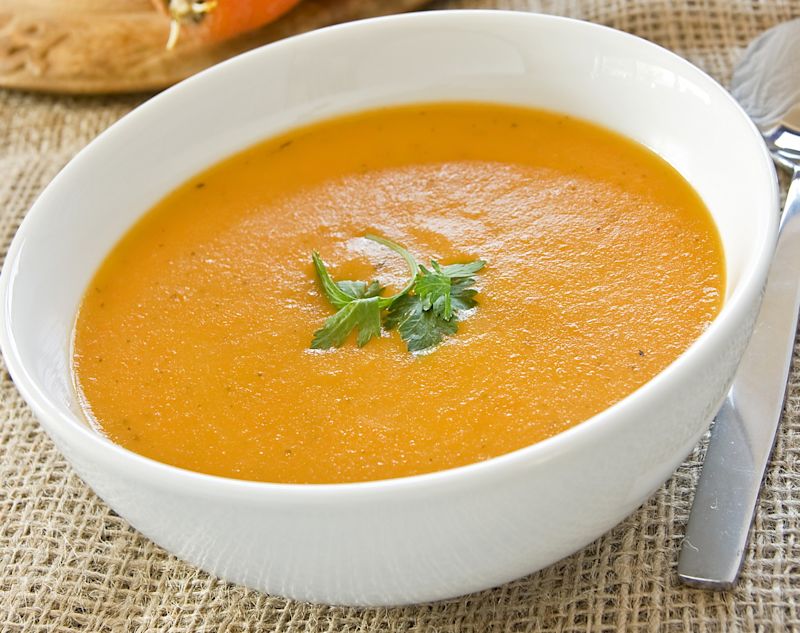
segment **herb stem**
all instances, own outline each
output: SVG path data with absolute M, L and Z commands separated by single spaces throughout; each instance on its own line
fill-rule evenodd
M 413 255 L 407 250 L 398 244 L 387 239 L 373 234 L 366 234 L 365 238 L 380 244 L 392 250 L 404 258 L 409 267 L 411 275 L 409 282 L 397 293 L 389 297 L 379 297 L 379 306 L 383 309 L 389 307 L 394 301 L 410 292 L 413 288 L 419 271 L 419 265 Z

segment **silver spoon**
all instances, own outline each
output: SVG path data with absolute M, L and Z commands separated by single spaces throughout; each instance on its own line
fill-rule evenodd
M 726 400 L 716 418 L 695 496 L 678 563 L 678 576 L 686 583 L 713 589 L 726 589 L 734 585 L 741 567 L 761 485 L 774 443 L 786 396 L 786 387 L 797 327 L 800 304 L 800 20 L 793 20 L 769 30 L 751 43 L 734 72 L 731 91 L 759 128 L 776 163 L 792 172 L 792 179 L 782 217 L 777 245 L 755 329 Z

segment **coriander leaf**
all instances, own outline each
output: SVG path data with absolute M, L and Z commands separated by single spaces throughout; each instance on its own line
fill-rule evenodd
M 446 320 L 452 319 L 454 310 L 464 309 L 476 305 L 473 298 L 476 292 L 466 290 L 474 284 L 474 279 L 470 276 L 482 269 L 486 263 L 480 260 L 464 264 L 455 264 L 443 266 L 432 259 L 431 263 L 432 271 L 421 265 L 413 291 L 421 298 L 424 310 L 432 309 L 437 315 Z M 458 290 L 456 299 L 454 290 Z M 452 304 L 457 299 L 457 305 Z
M 405 341 L 410 352 L 416 352 L 424 350 L 439 344 L 445 336 L 449 336 L 457 333 L 457 318 L 446 320 L 437 315 L 434 311 L 424 309 L 422 300 L 416 295 L 407 294 L 397 299 L 390 307 L 383 325 L 388 329 L 398 328 L 401 338 Z
M 423 266 L 420 266 L 420 271 L 418 274 L 414 289 L 415 294 L 420 298 L 424 310 L 432 310 L 447 321 L 452 317 L 451 295 L 451 279 L 445 275 L 435 272 L 430 271 Z M 436 269 L 435 262 L 432 263 Z
M 475 307 L 478 304 L 474 298 L 477 292 L 473 287 L 475 280 L 471 278 L 456 279 L 452 281 L 451 290 L 451 299 L 452 307 L 455 312 L 460 311 L 468 310 Z
M 315 250 L 312 254 L 312 258 L 323 292 L 334 307 L 341 308 L 354 299 L 367 298 L 379 295 L 382 290 L 380 283 L 374 280 L 368 284 L 362 281 L 346 281 L 334 282 L 328 272 L 318 253 Z
M 434 262 L 432 262 L 440 273 L 453 279 L 458 278 L 469 277 L 480 271 L 485 266 L 485 262 L 482 260 L 476 260 L 476 261 L 464 264 L 455 264 L 440 266 Z
M 486 263 L 480 260 L 462 264 L 441 265 L 432 259 L 430 269 L 419 265 L 411 253 L 400 245 L 385 238 L 367 234 L 366 238 L 385 246 L 404 258 L 410 269 L 411 277 L 401 291 L 389 297 L 381 297 L 382 288 L 379 282 L 349 281 L 334 282 L 318 254 L 314 251 L 312 258 L 323 292 L 338 312 L 326 320 L 324 326 L 315 333 L 311 347 L 317 349 L 327 349 L 341 346 L 352 331 L 357 331 L 357 344 L 362 346 L 381 333 L 381 312 L 386 309 L 384 324 L 385 329 L 397 329 L 411 352 L 418 352 L 439 344 L 445 337 L 455 334 L 458 328 L 459 313 L 477 306 L 474 274 L 482 269 Z
M 324 326 L 315 332 L 311 345 L 311 349 L 328 349 L 341 346 L 352 331 L 357 328 L 357 345 L 362 348 L 371 338 L 379 336 L 381 327 L 379 297 L 373 297 L 350 300 L 338 311 L 326 320 Z
M 389 330 L 398 328 L 408 317 L 409 313 L 416 309 L 418 303 L 422 310 L 419 298 L 413 295 L 406 294 L 396 299 L 388 309 L 384 322 L 384 327 Z
M 330 302 L 335 308 L 340 309 L 352 301 L 354 297 L 349 294 L 333 281 L 329 274 L 325 265 L 318 253 L 315 250 L 312 254 L 313 263 L 323 291 Z
M 368 284 L 362 281 L 344 281 L 336 282 L 336 285 L 346 294 L 354 299 L 367 298 L 378 296 L 383 289 L 379 281 L 374 280 Z
M 411 289 L 416 278 L 418 264 L 411 254 L 401 246 L 389 240 L 377 236 L 367 235 L 367 238 L 379 243 L 400 254 L 407 262 L 411 270 L 411 278 L 404 289 L 398 294 L 391 297 L 380 297 L 382 287 L 377 280 L 368 283 L 361 281 L 348 281 L 334 282 L 320 256 L 315 250 L 312 254 L 312 260 L 323 292 L 330 302 L 338 311 L 326 320 L 324 326 L 315 332 L 311 345 L 311 349 L 327 349 L 341 346 L 352 331 L 357 330 L 357 344 L 361 347 L 374 337 L 380 336 L 381 325 L 380 312 L 397 298 Z

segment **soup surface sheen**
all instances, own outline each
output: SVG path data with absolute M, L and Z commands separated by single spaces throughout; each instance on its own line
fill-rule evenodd
M 568 429 L 630 394 L 681 354 L 719 312 L 724 292 L 724 263 L 718 232 L 700 198 L 673 168 L 643 147 L 599 127 L 558 114 L 498 105 L 447 103 L 375 110 L 323 122 L 265 141 L 203 172 L 165 198 L 122 239 L 97 272 L 79 308 L 74 343 L 74 374 L 88 418 L 113 441 L 151 458 L 196 471 L 249 480 L 310 483 L 363 481 L 424 473 L 472 463 L 518 449 Z M 334 311 L 319 290 L 309 255 L 316 248 L 336 279 L 379 279 L 397 290 L 407 279 L 405 264 L 393 252 L 362 237 L 366 232 L 385 236 L 407 247 L 424 264 L 431 257 L 446 263 L 485 259 L 487 266 L 477 277 L 479 307 L 460 324 L 458 333 L 427 354 L 411 355 L 395 331 L 357 349 L 353 337 L 339 350 L 309 350 L 312 335 Z

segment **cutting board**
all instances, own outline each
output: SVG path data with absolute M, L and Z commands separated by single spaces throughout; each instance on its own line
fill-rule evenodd
M 150 0 L 0 0 L 0 87 L 63 93 L 119 93 L 159 90 L 222 60 L 255 47 L 295 34 L 341 22 L 417 9 L 430 0 L 304 0 L 293 10 L 272 24 L 229 41 L 211 45 L 196 41 L 189 37 L 181 37 L 173 50 L 166 50 L 169 21 L 154 8 Z

